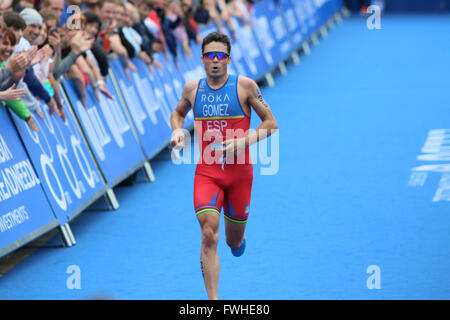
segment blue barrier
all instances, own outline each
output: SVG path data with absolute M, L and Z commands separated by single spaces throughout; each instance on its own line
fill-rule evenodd
M 168 120 L 169 114 L 168 110 L 164 111 L 154 94 L 153 84 L 149 81 L 147 65 L 139 60 L 132 60 L 137 68 L 137 72 L 130 71 L 130 75 L 131 79 L 128 79 L 119 60 L 115 59 L 110 62 L 112 78 L 116 82 L 135 125 L 144 152 L 147 159 L 151 158 L 159 152 L 164 147 L 170 131 Z
M 343 1 L 341 0 L 320 0 L 316 9 L 317 11 L 317 19 L 318 27 L 325 25 L 330 18 L 337 12 L 342 9 L 343 5 Z
M 251 26 L 247 24 L 243 25 L 237 18 L 233 17 L 231 19 L 238 39 L 238 43 L 247 62 L 250 72 L 249 77 L 255 80 L 259 80 L 269 71 L 269 67 L 264 56 L 261 51 L 261 47 L 255 38 Z
M 57 114 L 50 115 L 46 105 L 41 104 L 41 109 L 44 119 L 38 117 L 33 113 L 34 120 L 39 130 L 37 133 L 31 130 L 28 125 L 14 114 L 12 114 L 16 127 L 39 177 L 50 204 L 61 225 L 65 224 L 83 210 L 104 192 L 104 184 L 82 136 L 65 101 L 62 107 L 64 107 L 67 120 L 65 124 Z
M 199 79 L 205 77 L 206 75 L 205 71 L 201 62 L 201 57 L 202 53 L 201 44 L 195 43 L 196 42 L 191 42 L 192 57 L 187 59 L 188 65 L 190 65 L 192 70 L 192 76 L 191 80 Z
M 273 0 L 263 0 L 262 3 L 255 7 L 255 13 L 256 17 L 260 17 L 265 16 L 268 22 L 273 35 L 275 44 L 271 51 L 276 64 L 286 59 L 291 53 L 293 49 L 290 41 L 288 32 L 285 26 L 284 21 L 277 8 Z
M 174 64 L 173 59 L 172 61 L 171 57 L 166 58 L 163 54 L 159 53 L 155 53 L 154 58 L 162 64 L 164 68 L 163 69 L 155 68 L 155 77 L 154 81 L 157 85 L 155 88 L 155 93 L 161 97 L 162 95 L 165 97 L 167 104 L 167 109 L 169 113 L 168 117 L 170 120 L 170 115 L 177 105 L 179 100 L 181 97 L 181 92 L 183 88 L 184 84 L 184 80 Z M 185 126 L 191 125 L 193 122 L 193 116 L 191 111 L 186 118 Z M 168 140 L 170 137 L 170 133 L 167 138 Z
M 0 126 L 1 130 L 0 137 L 0 257 L 6 255 L 19 247 L 36 238 L 57 226 L 59 223 L 51 208 L 43 189 L 42 185 L 30 160 L 8 112 L 5 108 L 0 108 Z M 44 166 L 48 175 L 54 177 L 55 173 L 50 166 Z
M 308 23 L 308 18 L 307 14 L 305 10 L 303 1 L 301 1 L 291 0 L 297 20 L 298 21 L 301 32 L 304 38 L 306 38 L 311 34 L 310 29 Z
M 255 4 L 253 12 L 251 17 L 252 21 L 254 35 L 260 46 L 266 62 L 268 70 L 272 70 L 282 58 L 280 55 L 275 38 L 268 19 L 266 15 L 267 0 L 263 0 Z
M 280 3 L 280 12 L 284 15 L 284 19 L 288 32 L 290 36 L 292 47 L 296 50 L 300 48 L 306 38 L 303 34 L 302 29 L 294 8 L 292 0 L 280 0 L 279 5 Z M 307 33 L 307 28 L 305 31 L 305 36 Z
M 145 158 L 142 150 L 133 132 L 132 128 L 120 103 L 118 97 L 117 93 L 114 89 L 112 92 L 116 98 L 112 100 L 100 95 L 100 102 L 97 101 L 91 86 L 87 87 L 87 110 L 78 98 L 71 82 L 65 79 L 62 79 L 63 86 L 72 104 L 72 108 L 84 132 L 101 170 L 109 186 L 113 187 L 142 165 Z M 124 157 L 117 157 L 120 153 Z

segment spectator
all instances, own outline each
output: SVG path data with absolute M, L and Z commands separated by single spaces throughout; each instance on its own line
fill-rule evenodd
M 20 12 L 24 9 L 27 8 L 34 8 L 34 4 L 33 0 L 13 0 L 11 6 L 13 10 L 13 11 Z
M 229 29 L 234 40 L 238 40 L 235 32 L 233 23 L 231 19 L 232 15 L 225 1 L 226 0 L 215 0 L 216 2 L 216 8 L 218 8 L 218 10 L 222 19 L 227 25 Z
M 10 108 L 17 116 L 27 122 L 27 123 L 33 131 L 38 131 L 38 129 L 28 108 L 28 107 L 32 105 L 26 106 L 22 100 L 17 100 L 20 98 L 25 98 L 27 94 L 25 85 L 20 90 L 14 90 L 16 85 L 14 84 L 10 89 L 15 91 L 15 95 L 7 95 L 12 92 L 0 92 L 1 100 L 7 100 L 2 102 L 6 106 Z M 0 42 L 0 69 L 5 68 L 5 63 L 11 56 L 14 50 L 14 47 L 16 43 L 16 37 L 13 31 L 7 30 L 4 34 Z M 31 102 L 32 100 L 30 102 L 39 108 L 37 102 Z M 21 73 L 24 74 L 26 68 L 23 68 Z
M 133 4 L 128 2 L 129 3 L 125 3 L 125 7 L 122 14 L 122 27 L 119 28 L 119 35 L 121 39 L 122 43 L 127 50 L 129 57 L 133 57 L 137 56 L 146 63 L 149 67 L 151 72 L 151 65 L 153 64 L 158 67 L 162 67 L 158 62 L 154 61 L 151 55 L 147 54 L 145 46 L 143 44 L 143 39 L 139 33 L 134 29 L 132 27 L 138 14 L 137 9 Z
M 161 44 L 162 50 L 166 55 L 166 44 L 164 35 L 162 30 L 161 25 L 159 18 L 154 9 L 152 0 L 142 0 L 138 7 L 140 17 L 139 28 L 138 32 L 142 35 L 144 28 L 147 33 L 151 34 L 151 37 L 156 41 Z
M 53 10 L 56 14 L 58 18 L 58 25 L 60 20 L 63 13 L 66 8 L 65 9 L 65 5 L 64 0 L 43 0 L 40 11 L 42 11 L 42 9 L 49 9 Z
M 65 66 L 64 72 L 53 72 L 56 79 L 63 73 L 65 74 L 66 78 L 72 80 L 81 101 L 84 107 L 87 108 L 86 90 L 89 80 L 88 75 L 84 74 L 76 63 L 76 62 L 83 53 L 91 48 L 95 39 L 92 38 L 80 29 L 83 23 L 81 16 L 74 15 L 67 20 L 67 24 L 62 29 L 63 34 L 62 41 L 62 54 L 63 58 L 62 62 L 70 58 L 69 62 Z
M 85 0 L 84 2 L 86 9 L 96 14 L 96 15 L 100 15 L 100 0 Z
M 100 11 L 100 18 L 104 23 L 104 27 L 100 34 L 103 40 L 104 44 L 104 48 L 107 53 L 113 52 L 118 56 L 127 75 L 130 80 L 129 69 L 133 71 L 137 71 L 133 63 L 128 59 L 128 55 L 127 51 L 121 42 L 120 37 L 117 30 L 120 10 L 118 7 L 123 7 L 123 3 L 119 0 L 103 0 L 101 4 Z
M 43 18 L 43 24 L 41 29 L 41 33 L 38 39 L 38 47 L 44 49 L 43 59 L 33 67 L 35 72 L 35 74 L 49 94 L 55 100 L 57 108 L 56 113 L 62 117 L 64 121 L 66 119 L 62 103 L 62 99 L 57 82 L 53 74 L 57 69 L 64 67 L 65 62 L 61 63 L 61 40 L 56 28 L 58 24 L 59 18 L 58 14 L 53 10 L 48 8 L 40 9 L 40 13 Z M 54 110 L 50 110 L 50 114 L 52 114 Z
M 216 0 L 199 0 L 200 7 L 195 11 L 194 18 L 197 23 L 201 26 L 206 25 L 212 22 L 215 24 L 219 32 L 225 34 L 227 33 L 224 27 L 221 15 L 217 9 Z M 233 38 L 236 39 L 235 34 L 233 34 Z
M 5 12 L 10 9 L 12 8 L 12 2 L 14 1 L 10 0 L 3 0 L 0 4 L 0 11 L 5 11 Z
M 135 13 L 134 19 L 134 23 L 133 28 L 141 35 L 142 39 L 142 46 L 147 53 L 151 57 L 154 52 L 158 52 L 163 50 L 163 46 L 161 41 L 157 38 L 155 36 L 145 24 L 145 19 L 147 19 L 150 13 L 151 6 L 144 0 L 139 4 L 138 8 L 137 15 Z
M 177 43 L 179 43 L 182 48 L 184 53 L 186 57 L 191 57 L 192 55 L 189 44 L 189 40 L 185 26 L 183 22 L 184 14 L 181 8 L 181 6 L 172 2 L 168 4 L 165 10 L 165 14 L 166 20 L 169 24 L 171 33 L 172 33 Z
M 111 94 L 106 87 L 105 80 L 102 76 L 97 66 L 88 56 L 86 52 L 82 52 L 80 56 L 76 59 L 76 66 L 79 70 L 85 79 L 85 89 L 88 85 L 90 83 L 94 91 L 94 93 L 98 101 L 100 101 L 100 93 L 102 93 L 109 98 L 113 99 Z M 87 25 L 85 16 L 81 14 L 80 21 L 80 29 L 79 33 L 85 33 L 86 25 Z M 91 36 L 93 34 L 86 34 L 92 41 L 96 38 Z M 79 17 L 77 15 L 73 15 L 70 19 Z
M 177 41 L 174 32 L 173 32 L 178 26 L 181 22 L 181 18 L 175 15 L 171 17 L 171 13 L 169 9 L 169 3 L 164 0 L 153 0 L 153 9 L 150 13 L 149 20 L 146 20 L 147 23 L 151 22 L 155 23 L 162 32 L 163 37 L 165 46 L 176 60 L 177 56 Z
M 87 56 L 91 58 L 92 62 L 95 63 L 99 70 L 101 75 L 105 78 L 108 74 L 109 68 L 109 64 L 106 52 L 103 47 L 103 39 L 99 35 L 99 31 L 101 30 L 102 22 L 97 14 L 89 10 L 87 10 L 82 13 L 86 20 L 86 32 L 90 37 L 95 39 L 93 45 L 90 50 L 86 51 Z
M 15 34 L 16 38 L 15 40 L 19 41 L 22 37 L 23 33 L 23 31 L 26 27 L 26 24 L 22 17 L 16 12 L 12 11 L 8 11 L 3 13 L 3 20 L 6 27 L 7 28 L 11 30 Z
M 249 10 L 249 6 L 247 2 L 247 0 L 232 0 L 228 2 L 228 7 L 230 11 L 231 15 L 237 17 L 242 25 L 247 25 L 251 26 L 251 18 Z
M 192 0 L 182 0 L 181 5 L 184 17 L 183 21 L 188 37 L 190 41 L 194 41 L 200 44 L 201 44 L 203 40 L 200 34 L 199 33 L 199 28 L 197 22 L 194 17 L 195 13 L 198 9 L 196 6 L 195 9 L 192 3 Z M 205 14 L 208 14 L 207 10 Z
M 8 90 L 8 92 L 2 94 L 2 99 L 9 97 L 10 94 L 14 94 L 15 83 L 23 77 L 23 73 L 28 63 L 29 56 L 29 52 L 25 53 L 18 54 L 10 58 L 8 65 L 3 64 L 3 67 L 0 71 L 0 90 Z M 3 15 L 0 15 L 0 42 L 3 37 L 4 32 L 8 29 L 3 20 Z M 15 43 L 17 40 L 15 38 Z M 35 51 L 36 49 L 31 50 Z
M 32 44 L 34 45 L 39 36 L 43 21 L 43 20 L 39 13 L 35 10 L 30 8 L 26 8 L 20 12 L 20 15 L 26 23 L 26 27 L 23 32 L 23 35 L 15 49 L 15 53 L 19 53 L 23 50 L 28 50 Z M 57 106 L 53 98 L 48 93 L 36 77 L 32 68 L 28 68 L 25 73 L 24 81 L 33 95 L 41 99 L 49 106 L 50 110 L 56 110 Z M 32 62 L 32 66 L 41 60 L 44 52 L 39 50 Z

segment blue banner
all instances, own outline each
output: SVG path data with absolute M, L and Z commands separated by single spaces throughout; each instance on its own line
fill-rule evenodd
M 54 113 L 50 115 L 47 105 L 41 104 L 40 110 L 45 119 L 41 119 L 32 111 L 33 118 L 40 132 L 31 131 L 28 125 L 14 114 L 12 115 L 18 131 L 33 164 L 42 183 L 43 188 L 56 215 L 62 225 L 66 223 L 79 213 L 100 196 L 99 192 L 103 191 L 104 185 L 99 172 L 84 141 L 83 137 L 73 118 L 67 104 L 63 100 L 63 106 L 66 116 L 66 123 Z
M 285 21 L 287 29 L 290 35 L 291 42 L 294 49 L 299 49 L 303 43 L 306 38 L 304 37 L 300 23 L 294 9 L 293 5 L 292 0 L 280 0 L 279 3 L 281 12 L 284 16 Z
M 59 224 L 52 210 L 42 187 L 41 181 L 38 177 L 32 163 L 29 158 L 13 123 L 6 109 L 2 107 L 0 110 L 0 126 L 1 130 L 0 135 L 0 257 L 14 250 L 20 246 L 34 239 L 57 226 Z M 47 165 L 45 168 L 48 175 L 50 176 L 54 174 L 51 166 Z
M 180 72 L 177 70 L 175 65 L 170 56 L 166 59 L 164 55 L 160 53 L 155 53 L 153 57 L 163 65 L 163 69 L 155 68 L 154 77 L 151 81 L 156 84 L 155 89 L 155 94 L 160 97 L 164 96 L 167 103 L 168 118 L 169 128 L 170 126 L 170 115 L 177 105 L 179 101 L 184 84 L 184 80 Z M 192 110 L 187 114 L 185 121 L 185 129 L 193 124 L 193 115 Z M 169 139 L 170 135 L 166 138 Z
M 243 24 L 236 18 L 232 16 L 231 20 L 236 33 L 237 38 L 239 39 L 238 43 L 246 60 L 250 70 L 250 75 L 249 77 L 255 80 L 259 80 L 269 71 L 269 67 L 267 63 L 259 45 L 254 36 L 252 28 L 249 24 Z
M 286 59 L 291 53 L 293 49 L 290 41 L 289 34 L 286 28 L 283 18 L 273 0 L 262 0 L 265 6 L 261 4 L 257 7 L 255 7 L 255 15 L 258 17 L 264 16 L 267 18 L 270 27 L 274 36 L 275 46 L 276 53 L 272 51 L 277 64 L 278 63 Z
M 305 9 L 304 2 L 303 0 L 301 1 L 291 0 L 297 20 L 299 24 L 300 30 L 304 38 L 308 38 L 311 33 L 312 28 L 310 28 L 308 18 L 308 16 Z
M 255 37 L 260 45 L 263 54 L 267 65 L 269 70 L 273 69 L 277 64 L 283 58 L 280 54 L 277 44 L 275 40 L 275 36 L 270 25 L 269 20 L 267 16 L 267 1 L 271 0 L 263 0 L 255 3 L 254 8 L 252 14 L 252 21 Z
M 332 0 L 319 0 L 314 3 L 316 12 L 316 24 L 317 22 L 316 28 L 319 28 L 327 22 L 327 21 L 334 13 L 335 12 L 334 7 L 337 2 L 338 1 Z
M 191 41 L 190 45 L 192 53 L 192 57 L 187 57 L 186 60 L 187 64 L 191 66 L 192 72 L 191 80 L 194 80 L 202 78 L 206 76 L 206 75 L 203 64 L 202 65 L 201 59 L 202 53 L 201 44 Z M 185 81 L 187 81 L 186 78 Z
M 192 81 L 196 79 L 197 79 L 196 73 L 196 69 L 193 63 L 191 63 L 193 57 L 186 57 L 183 53 L 180 47 L 179 47 L 178 51 L 178 55 L 177 64 L 179 71 L 180 72 L 184 82 Z
M 115 59 L 110 62 L 110 67 L 125 102 L 135 125 L 142 147 L 147 158 L 150 159 L 164 147 L 170 132 L 167 121 L 167 112 L 164 113 L 160 104 L 155 96 L 152 81 L 150 81 L 148 67 L 144 62 L 138 59 L 133 59 L 133 63 L 137 67 L 137 72 L 130 71 L 130 78 L 129 80 L 119 60 Z
M 141 148 L 134 134 L 131 126 L 114 89 L 111 93 L 116 97 L 113 101 L 100 93 L 98 102 L 91 86 L 87 87 L 87 108 L 85 108 L 79 99 L 72 83 L 63 77 L 62 82 L 70 101 L 71 101 L 73 110 L 76 115 L 85 134 L 101 170 L 108 184 L 112 187 L 119 183 L 130 173 L 143 163 L 145 157 Z M 116 155 L 125 155 L 120 157 Z

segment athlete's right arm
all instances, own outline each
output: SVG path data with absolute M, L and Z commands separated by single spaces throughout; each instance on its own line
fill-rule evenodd
M 172 113 L 170 121 L 171 123 L 171 127 L 173 131 L 170 143 L 171 146 L 178 149 L 184 147 L 184 131 L 182 130 L 184 125 L 186 115 L 192 107 L 194 101 L 196 89 L 198 84 L 198 80 L 196 81 L 190 81 L 186 83 L 184 87 L 182 92 L 182 96 L 175 109 Z

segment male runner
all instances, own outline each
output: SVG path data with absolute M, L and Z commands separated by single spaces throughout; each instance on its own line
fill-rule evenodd
M 226 241 L 234 256 L 239 256 L 243 254 L 246 242 L 244 234 L 249 213 L 253 172 L 249 151 L 251 145 L 267 137 L 277 129 L 277 123 L 269 107 L 263 99 L 257 84 L 251 79 L 242 76 L 228 75 L 227 68 L 231 61 L 230 54 L 231 47 L 229 38 L 225 35 L 215 32 L 205 37 L 202 44 L 202 60 L 207 76 L 203 79 L 187 82 L 184 87 L 181 99 L 171 116 L 171 124 L 173 132 L 170 144 L 177 149 L 184 147 L 184 136 L 183 127 L 186 114 L 193 107 L 195 126 L 200 148 L 200 158 L 196 168 L 194 183 L 194 204 L 196 215 L 201 227 L 201 266 L 206 289 L 209 299 L 218 299 L 219 260 L 216 249 L 218 242 L 220 215 L 222 206 L 224 210 Z M 256 130 L 249 134 L 251 107 L 263 121 Z

